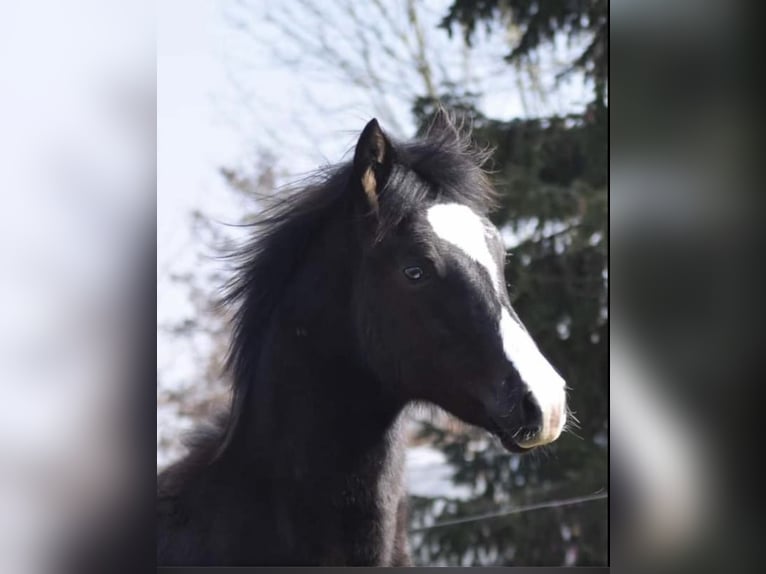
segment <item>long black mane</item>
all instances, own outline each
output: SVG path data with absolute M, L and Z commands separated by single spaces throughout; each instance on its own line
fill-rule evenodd
M 347 276 L 359 262 L 357 247 L 344 244 L 354 226 L 366 216 L 360 209 L 354 162 L 345 162 L 319 171 L 295 191 L 274 198 L 252 224 L 252 238 L 232 255 L 235 270 L 222 301 L 233 310 L 231 341 L 225 369 L 234 387 L 231 408 L 211 427 L 197 434 L 186 457 L 162 473 L 158 480 L 159 562 L 174 564 L 240 564 L 254 561 L 283 565 L 285 559 L 312 564 L 319 554 L 326 563 L 407 565 L 405 504 L 402 479 L 404 441 L 400 423 L 402 407 L 379 385 L 356 345 L 349 324 L 318 323 L 309 347 L 299 347 L 294 328 L 287 349 L 285 316 L 295 318 L 296 304 L 302 310 L 330 307 L 332 322 L 350 314 L 335 287 L 350 283 Z M 435 202 L 457 202 L 485 215 L 497 200 L 482 167 L 490 153 L 474 149 L 467 134 L 462 136 L 442 114 L 422 140 L 393 146 L 390 172 L 380 192 L 374 240 L 384 239 L 412 212 Z M 301 381 L 313 367 L 312 358 L 324 369 L 314 385 Z M 362 379 L 371 381 L 369 387 L 357 384 Z

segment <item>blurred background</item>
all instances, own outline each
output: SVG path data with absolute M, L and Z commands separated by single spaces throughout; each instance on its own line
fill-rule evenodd
M 608 236 L 607 152 L 608 137 L 607 2 L 517 2 L 300 0 L 288 3 L 186 0 L 161 4 L 158 52 L 158 468 L 183 456 L 182 435 L 228 403 L 228 386 L 220 373 L 228 342 L 227 313 L 214 306 L 230 271 L 218 258 L 243 239 L 243 230 L 226 224 L 248 223 L 259 210 L 258 197 L 273 194 L 315 168 L 349 158 L 362 127 L 374 116 L 393 138 L 411 139 L 427 126 L 438 103 L 454 111 L 479 146 L 496 148 L 489 168 L 503 202 L 494 217 L 508 248 L 507 276 L 514 307 L 542 349 L 572 387 L 569 401 L 579 423 L 552 446 L 526 457 L 510 454 L 485 432 L 465 426 L 442 412 L 417 413 L 411 422 L 407 474 L 412 509 L 410 525 L 414 562 L 419 565 L 608 565 L 609 339 L 607 250 Z
M 116 0 L 32 0 L 20 3 L 0 1 L 0 259 L 0 572 L 20 574 L 68 571 L 84 574 L 88 562 L 96 572 L 114 571 L 137 554 L 125 540 L 140 491 L 142 419 L 151 423 L 154 368 L 144 368 L 154 355 L 144 342 L 154 343 L 155 146 L 155 25 L 151 0 L 127 3 Z M 135 400 L 137 390 L 148 394 L 148 413 L 142 416 Z M 141 323 L 149 315 L 151 330 Z

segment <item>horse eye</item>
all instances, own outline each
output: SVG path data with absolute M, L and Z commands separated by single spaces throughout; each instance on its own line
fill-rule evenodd
M 403 270 L 403 272 L 407 278 L 413 281 L 416 281 L 422 278 L 423 272 L 421 268 L 416 266 L 411 266 L 413 267 L 408 267 Z

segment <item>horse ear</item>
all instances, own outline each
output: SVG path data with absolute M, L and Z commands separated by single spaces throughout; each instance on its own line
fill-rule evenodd
M 428 137 L 445 138 L 456 141 L 460 141 L 460 130 L 456 124 L 451 114 L 440 104 L 437 108 L 426 132 Z
M 357 143 L 354 158 L 354 176 L 361 186 L 369 204 L 375 212 L 378 208 L 380 193 L 383 189 L 390 174 L 393 161 L 393 149 L 390 142 L 380 127 L 376 119 L 372 119 L 365 127 Z

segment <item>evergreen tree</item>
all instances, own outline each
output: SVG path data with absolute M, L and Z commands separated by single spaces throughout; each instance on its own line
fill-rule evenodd
M 427 423 L 423 425 L 422 436 L 434 441 L 455 468 L 454 483 L 469 486 L 474 494 L 467 500 L 413 497 L 412 544 L 417 564 L 485 565 L 607 565 L 608 507 L 606 499 L 423 529 L 424 524 L 444 522 L 552 500 L 559 500 L 606 491 L 608 480 L 608 345 L 607 272 L 608 209 L 607 190 L 607 136 L 606 1 L 545 1 L 455 0 L 441 24 L 449 31 L 460 25 L 468 43 L 477 26 L 484 22 L 488 30 L 510 18 L 522 30 L 521 41 L 508 52 L 507 62 L 530 57 L 544 44 L 553 42 L 557 34 L 582 35 L 589 39 L 583 52 L 575 57 L 571 67 L 583 69 L 593 83 L 593 101 L 581 114 L 557 117 L 496 121 L 477 112 L 474 95 L 450 93 L 418 99 L 413 108 L 422 132 L 429 123 L 438 103 L 469 119 L 477 145 L 494 147 L 492 172 L 502 203 L 493 220 L 499 227 L 526 237 L 508 251 L 506 277 L 514 307 L 541 349 L 570 385 L 569 402 L 580 424 L 540 454 L 511 455 L 481 432 L 456 434 Z

